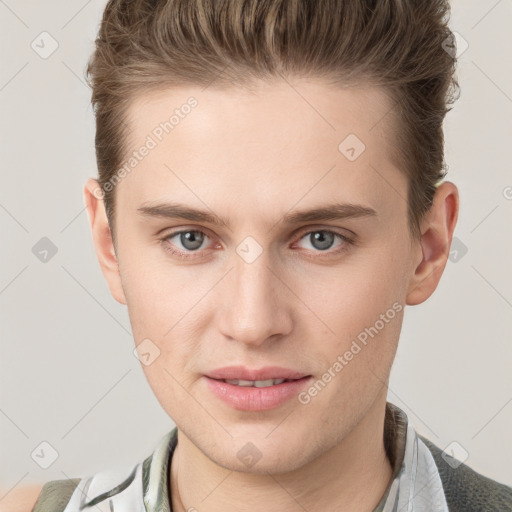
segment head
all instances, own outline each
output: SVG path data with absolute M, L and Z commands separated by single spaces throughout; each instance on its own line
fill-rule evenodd
M 230 469 L 279 472 L 298 468 L 340 442 L 382 401 L 398 342 L 405 306 L 422 303 L 434 292 L 445 266 L 459 207 L 456 186 L 443 180 L 445 173 L 442 124 L 456 91 L 453 59 L 442 47 L 449 36 L 447 2 L 288 0 L 168 0 L 110 0 L 107 5 L 88 70 L 96 118 L 96 147 L 99 178 L 86 183 L 85 196 L 98 258 L 114 298 L 128 307 L 135 342 L 152 355 L 143 368 L 157 399 L 176 424 L 208 458 Z M 308 386 L 297 391 L 295 398 L 267 410 L 251 411 L 225 403 L 210 390 L 208 377 L 215 369 L 235 365 L 256 369 L 278 365 L 311 377 Z M 236 453 L 250 441 L 264 454 L 258 464 L 248 469 Z

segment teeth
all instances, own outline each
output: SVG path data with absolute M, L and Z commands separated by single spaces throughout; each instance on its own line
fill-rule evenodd
M 233 380 L 223 380 L 227 383 L 239 386 L 248 387 L 259 387 L 257 388 L 267 387 L 275 385 L 280 384 L 286 380 L 284 379 L 272 379 L 255 381 L 241 380 L 235 379 Z

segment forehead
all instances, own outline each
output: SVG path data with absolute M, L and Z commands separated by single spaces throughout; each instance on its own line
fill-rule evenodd
M 352 129 L 369 142 L 386 128 L 390 117 L 386 120 L 393 107 L 393 102 L 386 91 L 379 87 L 341 87 L 318 80 L 275 80 L 255 82 L 250 88 L 228 87 L 217 88 L 213 85 L 203 88 L 195 86 L 184 86 L 139 93 L 133 98 L 128 109 L 128 123 L 130 130 L 130 139 L 135 142 L 169 121 L 185 135 L 199 137 L 209 128 L 222 129 L 222 133 L 236 132 L 248 142 L 247 135 L 255 142 L 266 143 L 276 134 L 323 138 L 329 137 L 335 142 L 346 131 Z M 192 101 L 197 105 L 189 109 L 186 104 Z M 234 143 L 240 144 L 240 140 L 232 139 Z M 275 146 L 279 140 L 273 140 Z M 187 122 L 180 122 L 188 118 Z
M 251 90 L 234 87 L 222 89 L 211 87 L 178 87 L 141 94 L 130 105 L 127 118 L 129 132 L 125 164 L 132 155 L 128 178 L 118 185 L 119 202 L 136 203 L 164 200 L 170 196 L 182 202 L 202 206 L 201 201 L 217 205 L 224 200 L 229 202 L 228 206 L 248 209 L 251 204 L 262 213 L 280 203 L 284 211 L 297 202 L 340 201 L 365 203 L 375 209 L 389 206 L 390 196 L 405 190 L 404 177 L 393 164 L 392 151 L 393 140 L 388 120 L 392 102 L 384 90 L 377 88 L 341 88 L 317 81 L 282 81 L 257 83 Z M 150 148 L 135 160 L 133 154 L 145 146 Z

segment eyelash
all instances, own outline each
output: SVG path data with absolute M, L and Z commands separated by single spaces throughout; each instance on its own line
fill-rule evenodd
M 299 236 L 298 241 L 313 233 L 325 233 L 332 234 L 339 238 L 343 243 L 338 249 L 325 251 L 315 250 L 312 252 L 317 252 L 328 257 L 338 255 L 346 251 L 350 246 L 355 244 L 355 241 L 347 236 L 333 230 L 325 229 L 316 229 L 303 232 Z M 181 259 L 194 259 L 201 256 L 201 251 L 191 251 L 184 253 L 183 251 L 177 250 L 170 246 L 167 242 L 172 238 L 180 234 L 190 232 L 197 232 L 203 234 L 209 238 L 207 234 L 198 229 L 186 229 L 180 230 L 168 234 L 159 240 L 163 246 L 164 250 Z M 310 252 L 307 249 L 306 252 Z

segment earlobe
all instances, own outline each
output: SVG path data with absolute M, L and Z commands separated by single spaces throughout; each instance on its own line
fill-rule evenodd
M 113 297 L 119 302 L 126 305 L 126 299 L 122 285 L 117 256 L 116 255 L 102 197 L 102 192 L 97 180 L 90 178 L 86 183 L 83 190 L 85 204 L 87 209 L 95 251 L 102 271 Z
M 413 275 L 410 281 L 406 300 L 406 304 L 411 305 L 420 304 L 430 297 L 438 285 L 447 262 L 451 243 L 458 216 L 459 200 L 457 187 L 452 182 L 443 182 L 436 191 L 431 209 L 425 216 L 423 221 L 419 243 L 421 247 L 421 257 L 419 263 L 415 266 Z

